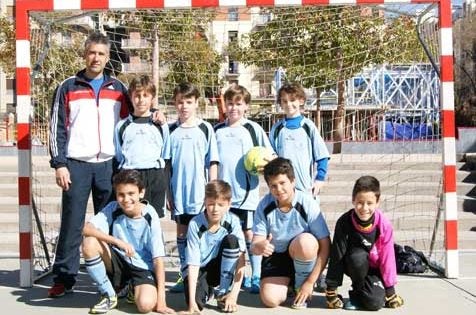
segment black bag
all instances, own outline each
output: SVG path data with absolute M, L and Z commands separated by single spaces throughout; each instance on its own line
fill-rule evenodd
M 416 250 L 409 246 L 403 246 L 396 244 L 394 245 L 396 264 L 397 273 L 422 273 L 426 271 L 428 267 L 428 262 L 426 258 L 422 252 Z

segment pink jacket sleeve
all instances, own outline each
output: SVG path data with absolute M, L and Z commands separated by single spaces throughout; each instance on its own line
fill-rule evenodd
M 376 243 L 376 247 L 378 252 L 379 257 L 378 262 L 379 267 L 385 288 L 393 286 L 397 283 L 397 277 L 395 256 L 394 247 L 393 228 L 389 220 L 385 217 L 381 211 L 377 210 L 376 215 L 378 212 L 378 223 L 380 230 L 380 234 L 378 239 Z

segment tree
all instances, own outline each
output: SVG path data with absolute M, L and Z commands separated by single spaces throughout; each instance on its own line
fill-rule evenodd
M 32 73 L 31 77 L 32 83 L 32 102 L 34 106 L 35 114 L 35 123 L 44 124 L 48 122 L 49 118 L 49 110 L 55 89 L 62 81 L 76 73 L 84 67 L 84 61 L 82 53 L 85 36 L 84 34 L 78 34 L 71 36 L 71 40 L 65 42 L 61 42 L 48 38 L 50 34 L 60 33 L 65 30 L 58 27 L 52 27 L 51 33 L 47 34 L 39 30 L 32 30 L 31 36 L 32 48 L 31 59 L 32 57 Z
M 361 71 L 366 66 L 379 64 L 414 60 L 416 55 L 421 57 L 419 45 L 411 19 L 388 19 L 381 10 L 356 7 L 310 7 L 263 9 L 262 13 L 271 15 L 272 19 L 261 28 L 241 38 L 239 44 L 227 48 L 234 59 L 262 69 L 272 70 L 281 67 L 286 68 L 287 80 L 299 80 L 305 87 L 317 89 L 317 97 L 320 90 L 337 86 L 338 102 L 334 123 L 335 128 L 333 136 L 334 144 L 334 153 L 339 153 L 344 134 L 345 96 L 345 81 Z
M 456 101 L 458 104 L 462 104 L 473 96 L 476 96 L 476 19 L 473 12 L 473 14 L 469 14 L 455 21 L 454 29 L 455 63 L 455 91 Z
M 119 24 L 125 26 L 131 30 L 140 32 L 142 37 L 154 44 L 158 41 L 158 61 L 153 60 L 151 50 L 145 50 L 139 53 L 142 59 L 152 62 L 158 62 L 160 68 L 167 69 L 166 76 L 159 86 L 160 92 L 169 96 L 177 83 L 185 81 L 191 82 L 201 88 L 202 95 L 212 94 L 212 88 L 220 86 L 219 71 L 222 59 L 211 46 L 210 39 L 206 37 L 207 29 L 214 17 L 214 12 L 205 10 L 167 10 L 165 11 L 139 11 L 126 14 L 121 13 L 120 18 L 109 13 L 109 17 Z
M 6 17 L 0 15 L 0 67 L 7 75 L 12 76 L 15 70 L 15 31 L 14 26 L 12 21 Z

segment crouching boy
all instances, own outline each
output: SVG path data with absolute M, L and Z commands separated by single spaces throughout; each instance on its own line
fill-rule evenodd
M 173 309 L 167 308 L 165 296 L 165 277 L 164 264 L 162 258 L 165 254 L 164 246 L 159 218 L 155 209 L 142 199 L 145 191 L 139 172 L 135 170 L 123 170 L 114 176 L 113 183 L 117 201 L 110 202 L 104 209 L 93 217 L 85 226 L 83 230 L 84 238 L 82 248 L 87 271 L 98 287 L 101 296 L 99 302 L 90 309 L 90 314 L 102 314 L 117 307 L 117 296 L 114 290 L 130 283 L 134 301 L 139 312 L 148 313 L 154 310 L 160 313 L 173 313 Z
M 263 255 L 261 275 L 261 287 L 260 296 L 264 305 L 268 307 L 275 307 L 285 302 L 289 285 L 294 285 L 295 296 L 292 307 L 299 309 L 307 307 L 307 302 L 311 299 L 315 283 L 327 263 L 330 247 L 329 230 L 316 200 L 309 194 L 295 189 L 295 177 L 293 167 L 290 160 L 279 157 L 268 163 L 264 168 L 264 176 L 270 191 L 268 195 L 264 196 L 259 205 L 254 219 L 252 247 L 252 252 L 257 255 Z
M 200 312 L 204 307 L 209 299 L 215 294 L 217 301 L 218 308 L 225 312 L 237 312 L 237 300 L 243 276 L 245 263 L 244 254 L 246 247 L 240 222 L 238 217 L 228 211 L 231 204 L 231 188 L 229 184 L 221 180 L 213 180 L 206 185 L 205 192 L 205 211 L 197 215 L 190 221 L 187 234 L 186 265 L 182 271 L 185 287 L 185 298 L 188 305 L 188 313 Z M 218 289 L 214 292 L 216 285 Z

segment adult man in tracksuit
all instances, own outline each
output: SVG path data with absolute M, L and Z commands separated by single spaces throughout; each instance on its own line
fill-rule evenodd
M 99 33 L 94 33 L 88 37 L 85 43 L 84 57 L 86 66 L 82 71 L 62 82 L 57 88 L 54 95 L 51 113 L 50 132 L 50 165 L 55 169 L 56 183 L 63 189 L 61 225 L 53 268 L 54 284 L 48 291 L 49 297 L 58 297 L 73 291 L 80 262 L 80 246 L 82 239 L 82 232 L 89 195 L 92 190 L 95 213 L 99 212 L 110 199 L 112 190 L 113 159 L 115 152 L 114 139 L 114 128 L 117 122 L 129 114 L 129 99 L 126 86 L 116 79 L 104 74 L 104 68 L 109 60 L 110 43 L 107 37 Z

